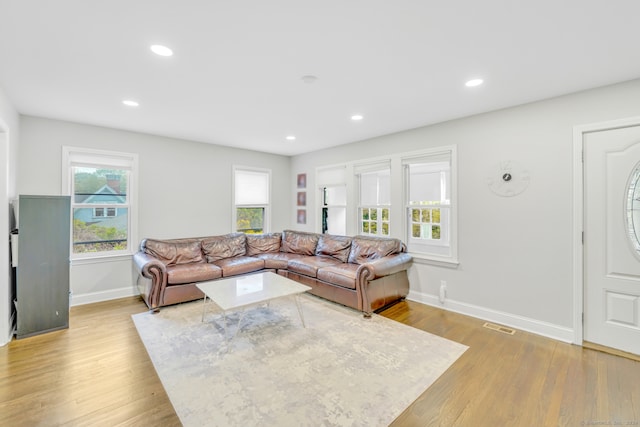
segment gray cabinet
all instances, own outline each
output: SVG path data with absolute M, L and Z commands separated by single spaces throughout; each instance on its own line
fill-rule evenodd
M 70 196 L 40 196 L 20 195 L 19 200 L 19 235 L 16 291 L 17 297 L 17 338 L 21 338 L 68 327 L 69 321 L 69 281 L 70 221 Z

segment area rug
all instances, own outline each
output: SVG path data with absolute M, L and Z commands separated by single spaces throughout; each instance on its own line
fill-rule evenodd
M 132 315 L 134 322 L 174 408 L 184 426 L 387 426 L 434 382 L 468 347 L 374 314 L 371 319 L 364 319 L 361 313 L 306 294 L 300 299 L 306 326 L 302 325 L 293 299 L 275 300 L 270 305 L 246 309 L 237 330 L 240 313 L 227 314 L 227 339 L 222 316 L 208 304 L 205 322 L 201 322 L 202 301 L 163 308 L 158 314 L 144 313 Z

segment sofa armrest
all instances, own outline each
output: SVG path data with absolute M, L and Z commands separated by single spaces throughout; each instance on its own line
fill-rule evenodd
M 159 308 L 163 301 L 167 280 L 166 266 L 158 259 L 143 252 L 137 252 L 133 257 L 133 264 L 139 275 L 149 284 L 141 288 L 139 280 L 137 281 L 139 289 L 142 295 L 150 309 L 155 309 Z
M 358 270 L 367 280 L 373 280 L 377 278 L 387 276 L 402 271 L 407 270 L 410 266 L 412 262 L 412 256 L 407 253 L 401 253 L 397 254 L 391 255 L 363 264 Z
M 356 273 L 356 290 L 360 295 L 362 307 L 361 308 L 364 313 L 365 318 L 371 317 L 373 311 L 372 302 L 373 297 L 369 295 L 370 291 L 374 294 L 379 293 L 377 289 L 376 290 L 370 289 L 371 282 L 377 279 L 384 281 L 383 277 L 391 276 L 407 270 L 410 266 L 412 262 L 412 256 L 407 253 L 400 253 L 391 255 L 360 265 Z M 387 294 L 382 296 L 386 298 Z

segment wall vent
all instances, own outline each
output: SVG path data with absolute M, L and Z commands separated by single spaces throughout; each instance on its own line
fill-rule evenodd
M 514 335 L 516 331 L 513 329 L 503 326 L 487 322 L 485 323 L 484 323 L 483 327 L 500 332 L 511 335 Z

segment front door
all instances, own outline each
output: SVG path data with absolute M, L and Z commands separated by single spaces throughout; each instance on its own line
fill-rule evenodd
M 640 176 L 640 125 L 609 130 L 591 132 L 583 134 L 584 221 L 584 340 L 631 353 L 640 355 L 640 241 L 640 211 L 634 214 L 633 207 L 640 205 L 640 187 L 634 191 L 635 184 Z M 638 227 L 637 234 L 633 227 Z

